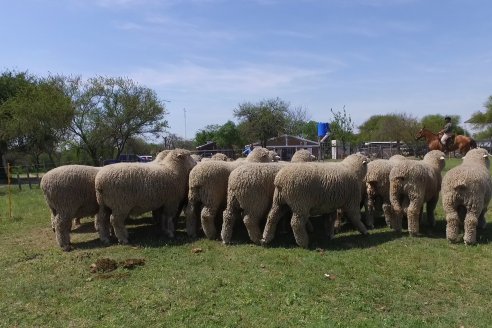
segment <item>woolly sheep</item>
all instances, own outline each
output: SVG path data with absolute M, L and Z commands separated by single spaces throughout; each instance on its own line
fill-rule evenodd
M 449 170 L 442 180 L 442 202 L 447 221 L 446 234 L 447 239 L 451 242 L 459 242 L 458 234 L 460 229 L 460 222 L 464 222 L 464 234 L 463 239 L 466 244 L 476 244 L 476 228 L 485 228 L 486 223 L 485 216 L 492 192 L 492 182 L 489 171 L 490 167 L 489 155 L 486 149 L 478 148 L 469 151 L 465 156 L 461 165 L 455 167 Z
M 382 210 L 385 218 L 386 223 L 389 227 L 393 220 L 394 212 L 390 200 L 390 184 L 389 175 L 394 164 L 401 160 L 407 160 L 403 155 L 394 155 L 389 160 L 381 159 L 374 160 L 368 163 L 367 167 L 367 171 L 365 179 L 367 199 L 367 207 L 365 219 L 368 226 L 374 226 L 374 213 L 378 210 Z
M 221 161 L 228 161 L 228 157 L 224 154 L 222 153 L 217 153 L 212 156 L 211 157 L 212 160 Z
M 188 236 L 195 237 L 197 233 L 197 223 L 200 211 L 201 226 L 207 238 L 212 239 L 216 238 L 216 232 L 215 221 L 217 214 L 222 212 L 226 206 L 227 194 L 227 184 L 230 173 L 241 164 L 249 162 L 272 162 L 272 156 L 266 148 L 256 147 L 247 157 L 245 161 L 235 161 L 231 162 L 215 161 L 202 162 L 198 165 L 190 172 L 189 181 L 188 204 L 186 208 L 186 224 Z
M 55 231 L 56 239 L 59 245 L 65 252 L 71 250 L 70 241 L 70 232 L 73 219 L 89 216 L 95 216 L 98 212 L 99 207 L 96 199 L 95 186 L 95 177 L 101 168 L 81 165 L 66 165 L 58 167 L 47 172 L 41 179 L 40 186 L 43 191 L 45 199 L 51 211 L 51 216 L 52 226 Z
M 268 215 L 263 235 L 262 243 L 267 244 L 273 239 L 277 225 L 284 207 L 288 206 L 292 212 L 291 224 L 297 244 L 302 247 L 308 247 L 309 240 L 306 229 L 306 223 L 309 216 L 323 214 L 330 215 L 340 208 L 344 211 L 350 220 L 363 235 L 368 233 L 360 218 L 361 185 L 367 169 L 368 158 L 360 153 L 347 156 L 343 161 L 336 163 L 295 163 L 287 165 L 280 170 L 274 180 L 275 188 L 272 207 Z
M 445 165 L 444 153 L 438 150 L 434 150 L 427 153 L 422 161 L 407 160 L 396 163 L 390 172 L 390 201 L 395 213 L 395 221 L 390 225 L 397 231 L 401 231 L 402 227 L 402 217 L 406 212 L 408 221 L 408 230 L 410 235 L 414 236 L 419 234 L 419 226 L 424 202 L 427 204 L 427 219 L 431 226 L 435 226 L 435 220 L 434 211 L 438 201 L 442 178 L 441 172 Z
M 102 233 L 104 242 L 109 242 L 109 235 L 107 227 L 107 215 L 111 211 L 110 222 L 120 243 L 124 244 L 128 243 L 128 233 L 123 221 L 130 215 L 139 215 L 149 211 L 160 214 L 161 219 L 161 228 L 170 238 L 174 237 L 174 225 L 173 218 L 177 215 L 180 206 L 186 198 L 187 185 L 189 173 L 196 163 L 192 158 L 189 151 L 182 149 L 176 149 L 171 151 L 160 161 L 149 163 L 119 163 L 103 167 L 96 176 L 95 186 L 97 200 L 100 206 L 100 213 L 101 221 L 104 217 L 104 224 L 100 224 L 100 233 Z
M 233 226 L 242 209 L 243 212 L 243 220 L 247 229 L 250 240 L 259 245 L 263 234 L 260 228 L 260 221 L 267 216 L 272 204 L 274 189 L 274 180 L 277 173 L 287 162 L 281 162 L 279 163 L 249 163 L 234 170 L 229 177 L 227 193 L 227 206 L 223 213 L 223 223 L 221 235 L 224 244 L 231 243 Z M 308 151 L 303 149 L 295 152 L 291 160 L 293 162 L 309 162 L 316 158 Z
M 316 160 L 316 156 L 312 155 L 310 151 L 305 149 L 300 149 L 295 152 L 291 159 L 291 162 L 311 162 Z
M 202 157 L 200 155 L 196 154 L 191 154 L 191 156 L 196 163 L 197 161 L 197 163 L 201 161 L 202 159 Z

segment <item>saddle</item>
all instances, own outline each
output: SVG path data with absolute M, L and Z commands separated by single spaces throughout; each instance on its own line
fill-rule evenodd
M 446 150 L 449 150 L 454 143 L 455 135 L 456 137 L 455 133 L 452 133 L 450 137 L 446 140 L 446 144 L 444 145 L 443 145 Z M 442 145 L 441 141 L 441 138 L 443 134 L 439 134 L 439 141 Z

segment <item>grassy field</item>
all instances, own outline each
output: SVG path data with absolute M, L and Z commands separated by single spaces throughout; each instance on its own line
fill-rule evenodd
M 181 224 L 176 239 L 171 241 L 159 236 L 151 224 L 149 215 L 129 221 L 128 225 L 133 245 L 102 247 L 89 219 L 83 220 L 83 225 L 72 233 L 73 251 L 65 254 L 57 246 L 49 222 L 49 212 L 39 189 L 13 189 L 13 219 L 8 218 L 8 197 L 5 187 L 0 189 L 0 326 L 7 327 L 201 327 L 492 327 L 492 226 L 479 233 L 479 245 L 449 244 L 445 238 L 445 223 L 441 204 L 437 210 L 438 225 L 433 229 L 423 226 L 424 237 L 410 239 L 406 233 L 398 234 L 384 227 L 381 218 L 377 228 L 366 238 L 348 229 L 331 241 L 325 241 L 320 232 L 312 236 L 313 247 L 307 250 L 296 247 L 292 235 L 287 233 L 276 240 L 272 247 L 264 248 L 248 243 L 242 225 L 237 226 L 235 238 L 239 243 L 225 247 L 218 241 L 188 239 Z M 91 265 L 106 257 L 120 264 L 116 270 L 109 272 L 91 272 Z M 131 259 L 145 260 L 145 264 L 129 270 L 119 263 Z M 456 165 L 457 160 L 449 160 L 446 169 Z

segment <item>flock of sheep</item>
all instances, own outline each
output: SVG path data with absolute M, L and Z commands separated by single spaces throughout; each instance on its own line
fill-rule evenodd
M 480 148 L 470 150 L 463 159 L 462 164 L 452 169 L 441 179 L 441 172 L 445 165 L 444 152 L 431 150 L 422 160 L 411 160 L 397 154 L 388 160 L 380 159 L 369 162 L 368 158 L 361 154 L 352 154 L 340 162 L 323 163 L 314 161 L 314 157 L 306 150 L 297 151 L 290 162 L 282 162 L 274 152 L 257 147 L 246 158 L 231 161 L 221 153 L 208 160 L 198 158 L 189 151 L 181 149 L 162 151 L 151 163 L 118 163 L 99 168 L 79 165 L 61 166 L 46 173 L 41 180 L 41 186 L 51 213 L 51 221 L 59 246 L 66 251 L 71 250 L 70 237 L 72 221 L 89 216 L 95 216 L 95 225 L 102 243 L 109 244 L 111 232 L 123 244 L 128 243 L 128 233 L 125 224 L 126 218 L 151 212 L 155 222 L 169 238 L 174 238 L 176 222 L 181 213 L 185 213 L 187 235 L 196 237 L 200 227 L 208 239 L 219 238 L 217 223 L 222 219 L 221 238 L 224 244 L 231 243 L 235 220 L 242 218 L 251 241 L 257 244 L 268 244 L 274 239 L 279 222 L 289 221 L 297 244 L 302 247 L 309 247 L 308 231 L 312 229 L 310 217 L 323 216 L 327 238 L 333 238 L 335 227 L 343 214 L 362 234 L 368 234 L 367 228 L 373 228 L 375 212 L 383 212 L 388 227 L 401 232 L 403 218 L 407 217 L 409 234 L 418 236 L 425 203 L 428 223 L 435 225 L 434 211 L 442 188 L 442 200 L 447 222 L 446 235 L 450 242 L 459 242 L 460 226 L 464 224 L 464 243 L 476 244 L 477 228 L 485 228 L 485 215 L 492 193 L 492 182 L 489 170 L 490 164 L 488 151 Z M 365 224 L 361 219 L 361 206 L 365 206 Z

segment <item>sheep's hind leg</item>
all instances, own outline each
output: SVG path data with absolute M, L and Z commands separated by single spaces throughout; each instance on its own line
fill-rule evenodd
M 98 230 L 99 237 L 101 241 L 104 245 L 109 245 L 110 243 L 110 229 L 111 231 L 110 217 L 111 213 L 109 209 L 103 206 L 100 206 L 98 213 L 97 212 L 95 222 L 96 228 L 97 232 Z
M 241 209 L 228 205 L 228 207 L 224 210 L 223 215 L 223 221 L 221 233 L 221 238 L 224 244 L 226 244 L 231 243 L 234 225 L 236 220 L 239 215 L 238 211 Z
M 110 221 L 112 226 L 113 226 L 114 231 L 119 243 L 122 244 L 128 244 L 128 232 L 125 226 L 124 222 L 126 218 L 128 215 L 127 214 L 117 213 L 113 212 L 110 217 Z
M 309 239 L 308 234 L 306 228 L 306 221 L 308 218 L 308 216 L 303 216 L 297 213 L 294 213 L 291 220 L 291 225 L 294 235 L 297 244 L 302 247 L 304 248 L 308 248 L 309 244 Z
M 460 223 L 458 212 L 453 209 L 453 210 L 446 213 L 446 237 L 449 242 L 456 243 L 460 241 L 459 235 L 459 231 Z
M 56 214 L 54 225 L 55 223 L 55 233 L 57 241 L 60 247 L 65 251 L 69 251 L 71 250 L 70 239 L 70 233 L 72 225 L 72 221 L 70 218 L 66 218 L 62 217 L 58 214 L 57 216 Z
M 471 212 L 473 211 L 468 211 L 464 222 L 464 243 L 467 244 L 472 245 L 476 243 L 477 227 L 478 222 L 477 213 Z
M 274 202 L 270 211 L 268 215 L 266 224 L 263 233 L 263 237 L 261 240 L 261 244 L 265 245 L 269 243 L 273 240 L 276 231 L 277 225 L 282 215 L 283 211 L 282 211 L 280 206 L 274 200 Z

